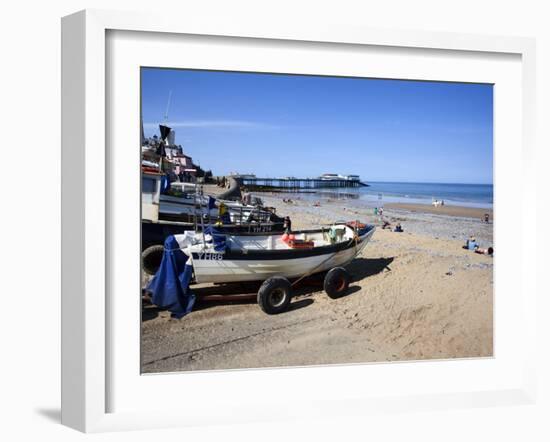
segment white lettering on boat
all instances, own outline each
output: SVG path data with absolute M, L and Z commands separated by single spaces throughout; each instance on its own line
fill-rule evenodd
M 255 233 L 269 232 L 271 231 L 271 227 L 269 226 L 255 226 L 251 228 L 251 231 Z
M 218 253 L 212 253 L 202 252 L 198 254 L 198 259 L 201 260 L 223 260 L 223 255 Z

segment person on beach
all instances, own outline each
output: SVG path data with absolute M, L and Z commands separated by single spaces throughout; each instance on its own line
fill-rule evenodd
M 286 234 L 290 234 L 291 232 L 291 221 L 289 216 L 285 216 L 283 224 L 284 231 Z
M 218 221 L 222 224 L 230 224 L 231 220 L 229 212 L 226 205 L 223 203 L 221 203 L 218 210 L 219 215 L 218 217 Z
M 464 249 L 471 250 L 475 250 L 476 247 L 478 247 L 475 237 L 472 235 L 468 240 L 467 238 L 466 243 L 463 247 Z
M 488 224 L 489 222 L 489 217 L 490 217 L 488 213 L 485 213 L 484 216 L 483 221 Z
M 481 248 L 478 246 L 476 246 L 474 250 L 475 253 L 487 255 L 492 256 L 494 252 L 493 246 L 486 249 L 482 248 Z
M 394 232 L 402 232 L 404 231 L 400 223 L 397 223 L 396 228 L 395 226 Z

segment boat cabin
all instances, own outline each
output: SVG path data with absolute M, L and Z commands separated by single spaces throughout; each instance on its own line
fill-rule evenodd
M 142 171 L 141 196 L 142 194 L 142 220 L 153 222 L 158 222 L 159 218 L 160 190 L 161 188 L 161 178 L 163 175 L 159 173 Z

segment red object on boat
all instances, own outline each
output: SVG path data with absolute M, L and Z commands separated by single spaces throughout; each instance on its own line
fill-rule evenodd
M 284 233 L 281 238 L 289 247 L 294 248 L 305 248 L 309 249 L 314 247 L 314 242 L 310 240 L 306 240 L 296 239 L 296 238 L 294 234 L 290 234 Z
M 158 174 L 158 175 L 162 175 L 158 168 L 154 168 L 149 166 L 142 166 L 141 168 L 142 172 Z
M 295 239 L 291 239 L 288 241 L 288 245 L 292 248 L 309 249 L 314 247 L 314 242 L 312 241 L 303 240 Z
M 346 225 L 352 228 L 364 229 L 366 226 L 365 224 L 355 221 L 349 221 L 351 222 L 347 222 Z

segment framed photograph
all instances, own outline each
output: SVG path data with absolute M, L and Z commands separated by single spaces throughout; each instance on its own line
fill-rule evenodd
M 325 25 L 298 28 L 248 23 L 181 22 L 168 17 L 88 10 L 63 18 L 62 351 L 62 423 L 85 432 L 259 421 L 300 417 L 356 416 L 373 412 L 533 403 L 534 399 L 535 270 L 527 264 L 536 244 L 529 220 L 535 219 L 534 178 L 528 173 L 534 159 L 534 41 L 521 38 L 356 29 Z

